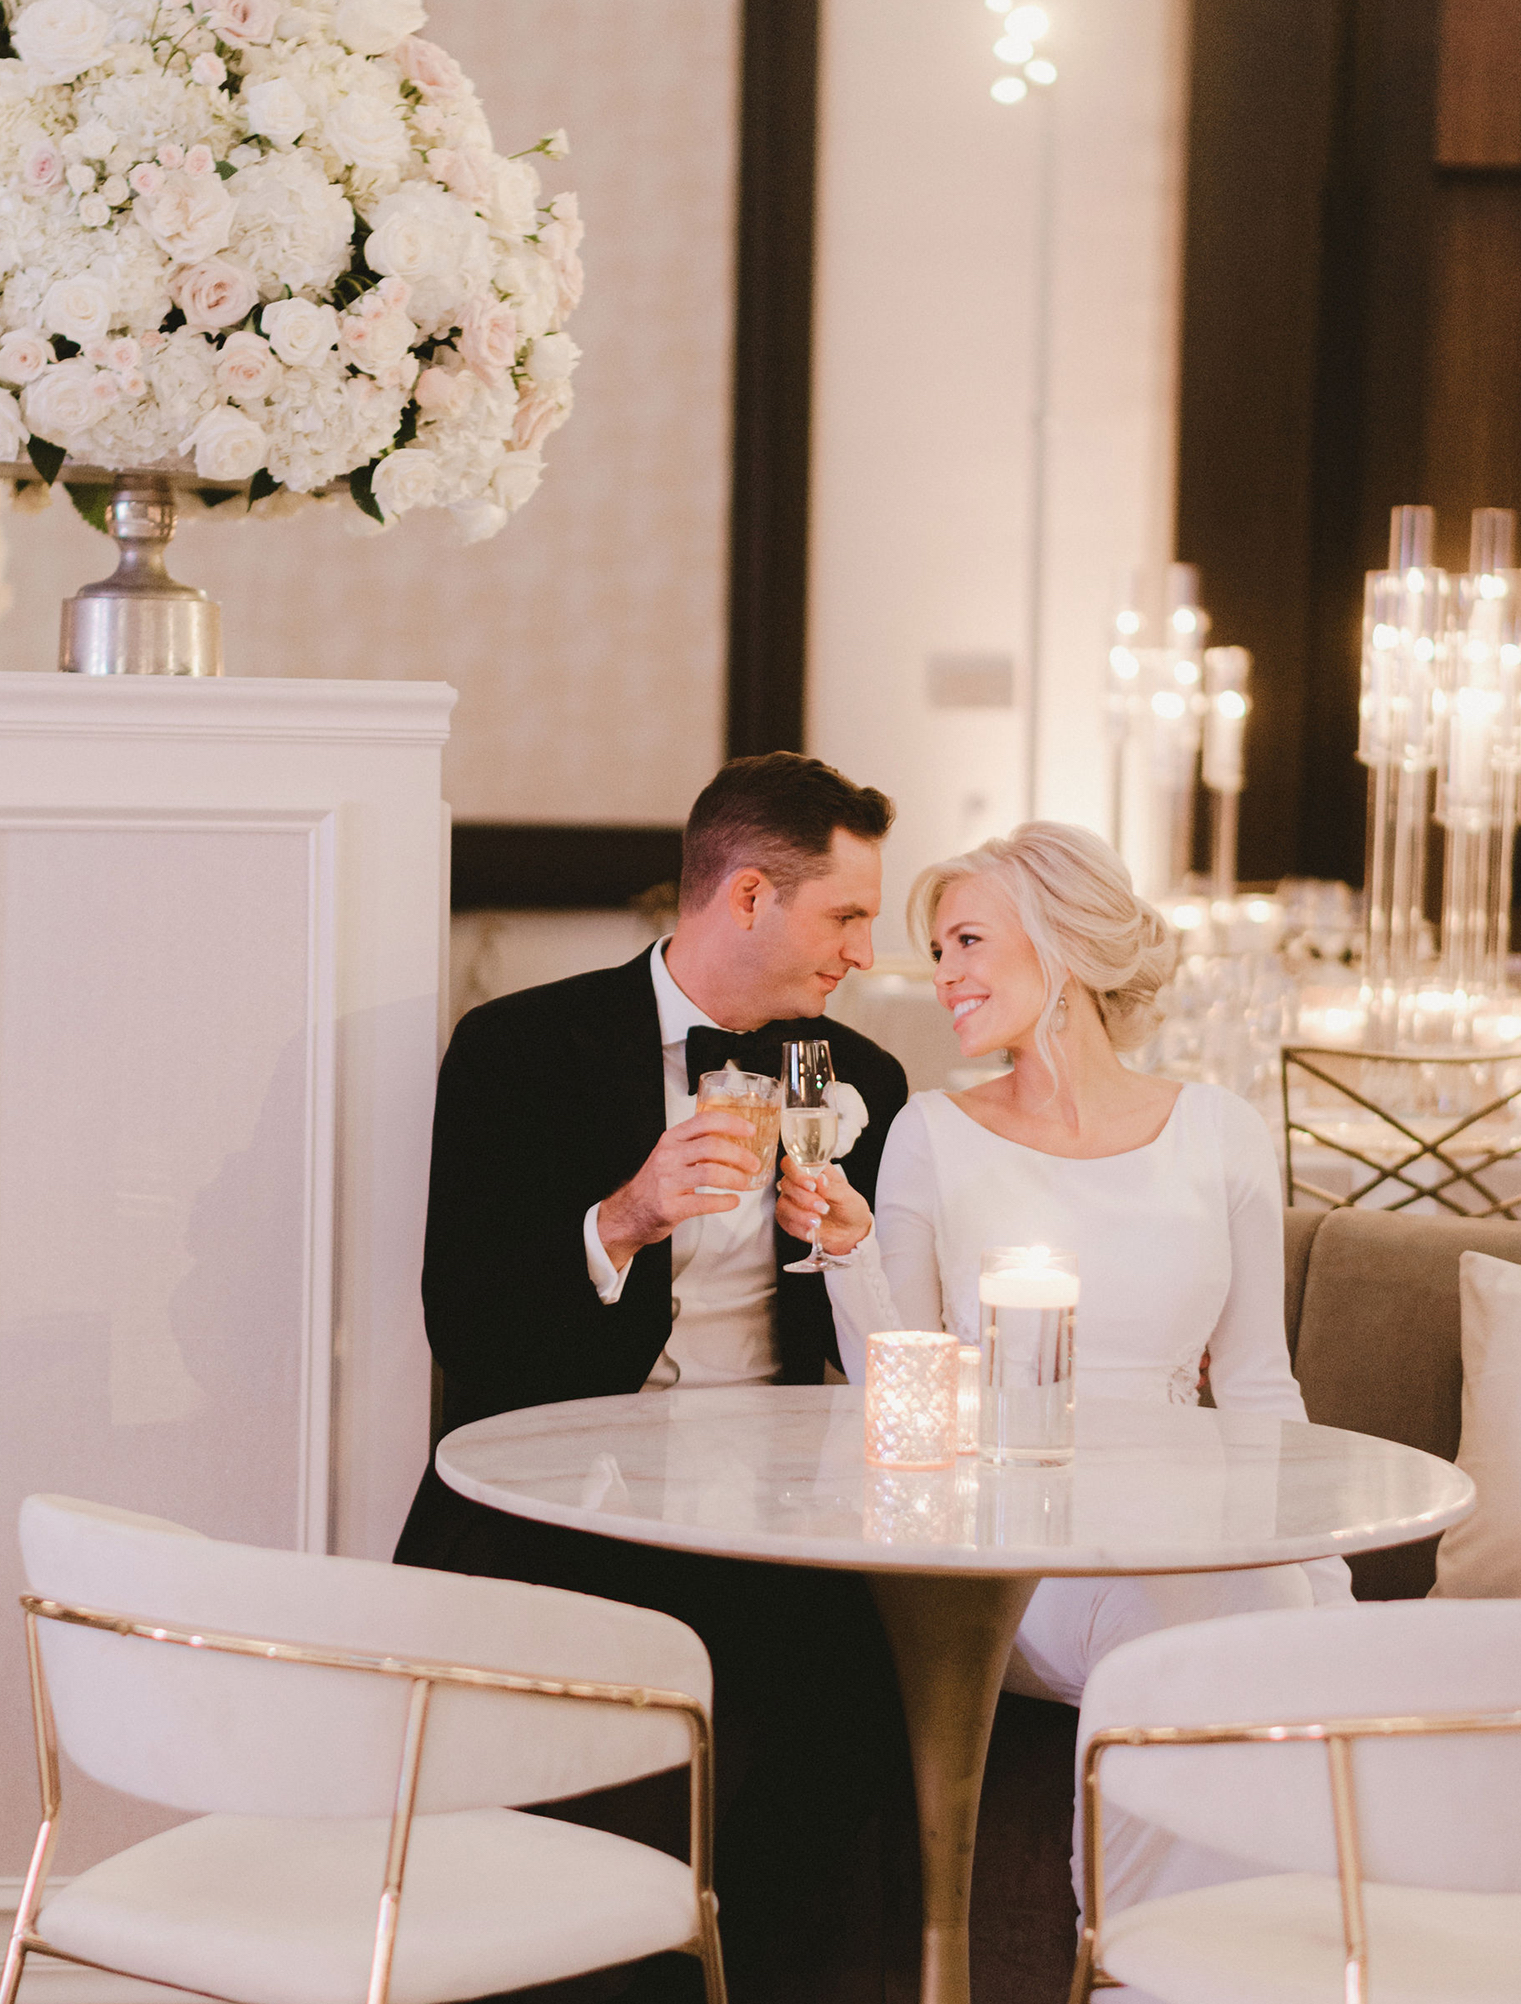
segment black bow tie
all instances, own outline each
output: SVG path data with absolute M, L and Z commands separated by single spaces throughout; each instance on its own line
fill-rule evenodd
M 783 1042 L 818 1037 L 823 1019 L 803 1019 L 771 1023 L 751 1032 L 737 1033 L 694 1024 L 686 1037 L 686 1059 L 689 1092 L 695 1094 L 702 1074 L 722 1070 L 732 1061 L 739 1070 L 764 1076 L 780 1077 Z

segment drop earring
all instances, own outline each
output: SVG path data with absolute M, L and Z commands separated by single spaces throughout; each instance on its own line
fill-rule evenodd
M 1059 997 L 1052 1018 L 1052 1029 L 1058 1036 L 1066 1030 L 1068 1019 L 1068 1000 L 1064 991 Z

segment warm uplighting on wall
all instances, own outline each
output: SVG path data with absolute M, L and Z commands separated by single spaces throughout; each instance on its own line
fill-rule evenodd
M 1050 20 L 1044 8 L 1034 4 L 1008 5 L 1008 0 L 986 0 L 989 11 L 1003 16 L 1001 34 L 992 51 L 999 62 L 1007 66 L 1007 72 L 996 79 L 991 87 L 991 95 L 998 103 L 1013 104 L 1025 99 L 1032 85 L 1043 89 L 1057 81 L 1057 66 L 1038 51 L 1038 46 L 1050 32 Z

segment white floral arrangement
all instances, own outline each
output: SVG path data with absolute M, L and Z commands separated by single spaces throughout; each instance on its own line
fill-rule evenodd
M 476 92 L 452 57 L 419 35 L 427 11 L 412 0 L 0 0 L 0 463 L 29 459 L 49 486 L 68 462 L 105 469 L 172 468 L 209 483 L 241 483 L 266 513 L 344 483 L 363 512 L 386 524 L 419 507 L 450 507 L 470 542 L 495 534 L 540 484 L 544 440 L 569 416 L 578 350 L 563 325 L 582 294 L 581 224 L 574 194 L 543 203 L 534 156 L 563 157 L 563 132 L 512 158 L 499 156 Z

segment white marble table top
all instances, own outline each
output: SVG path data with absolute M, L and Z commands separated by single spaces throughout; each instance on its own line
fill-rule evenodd
M 1079 1401 L 1077 1456 L 1067 1469 L 995 1469 L 963 1456 L 953 1470 L 919 1474 L 864 1465 L 862 1392 L 855 1387 L 745 1388 L 637 1394 L 563 1403 L 495 1416 L 449 1434 L 437 1452 L 438 1472 L 457 1492 L 510 1514 L 641 1543 L 714 1554 L 867 1571 L 1091 1574 L 1244 1568 L 1380 1548 L 1431 1536 L 1468 1513 L 1475 1493 L 1467 1475 L 1436 1457 L 1383 1440 L 1330 1428 L 1190 1407 Z

